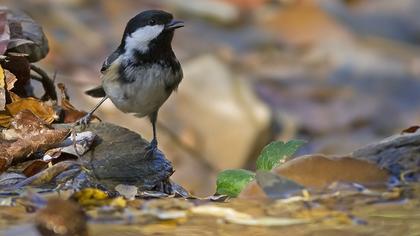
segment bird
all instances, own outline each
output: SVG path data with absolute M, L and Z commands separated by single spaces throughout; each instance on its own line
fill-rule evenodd
M 153 133 L 153 138 L 146 149 L 146 155 L 149 156 L 155 153 L 158 148 L 156 125 L 159 109 L 174 91 L 176 91 L 183 77 L 183 72 L 180 63 L 176 57 L 171 45 L 174 35 L 175 30 L 184 26 L 184 22 L 179 20 L 175 20 L 172 14 L 161 10 L 148 10 L 139 13 L 127 22 L 120 45 L 106 59 L 103 63 L 101 70 L 102 76 L 102 84 L 85 92 L 88 95 L 98 98 L 102 97 L 102 99 L 95 107 L 76 123 L 84 127 L 88 125 L 94 112 L 103 102 L 109 98 L 118 109 L 126 113 L 131 113 L 140 118 L 148 116 L 152 125 Z

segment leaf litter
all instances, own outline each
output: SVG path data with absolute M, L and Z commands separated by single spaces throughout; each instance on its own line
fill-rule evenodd
M 42 69 L 30 64 L 44 57 L 48 51 L 48 45 L 41 27 L 26 15 L 1 6 L 0 11 L 0 44 L 1 48 L 0 69 L 0 126 L 5 127 L 0 129 L 1 133 L 0 140 L 0 174 L 1 192 L 7 192 L 6 189 L 18 189 L 27 186 L 38 186 L 63 184 L 78 172 L 80 164 L 74 161 L 77 157 L 77 153 L 86 153 L 90 148 L 96 136 L 91 132 L 79 132 L 73 137 L 69 137 L 70 128 L 63 126 L 53 127 L 53 123 L 72 123 L 86 113 L 78 110 L 71 104 L 63 84 L 57 85 L 62 94 L 60 104 L 57 104 L 54 83 Z M 46 94 L 41 98 L 34 97 L 33 91 L 24 88 L 33 79 L 41 81 Z M 13 39 L 8 36 L 16 30 L 21 30 L 19 34 L 15 34 Z M 15 36 L 20 35 L 25 38 L 19 38 Z M 33 72 L 42 77 L 35 76 Z M 51 83 L 53 87 L 51 92 Z

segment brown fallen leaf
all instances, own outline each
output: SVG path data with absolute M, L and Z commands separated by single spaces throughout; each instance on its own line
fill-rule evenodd
M 28 140 L 19 139 L 14 141 L 4 140 L 0 140 L 0 150 L 3 150 L 0 154 L 0 173 L 6 170 L 12 163 L 15 159 L 17 160 L 20 158 L 29 156 L 30 154 L 34 152 L 33 148 Z
M 9 126 L 12 119 L 12 118 L 8 112 L 4 111 L 0 111 L 0 126 L 7 127 Z
M 269 199 L 268 197 L 263 190 L 257 183 L 255 179 L 254 181 L 250 182 L 241 192 L 238 197 L 238 198 L 243 199 L 254 199 L 252 200 L 259 199 L 263 200 L 265 199 Z
M 314 155 L 308 155 L 295 158 L 274 169 L 274 172 L 309 188 L 320 189 L 325 188 L 335 182 L 347 182 L 358 183 L 369 186 L 381 185 L 381 186 L 385 185 L 389 177 L 389 172 L 373 164 L 368 162 L 348 157 L 329 157 L 319 154 Z
M 48 161 L 38 160 L 34 160 L 22 171 L 23 173 L 26 177 L 30 177 L 34 175 L 47 168 L 49 162 Z
M 273 170 L 276 173 L 308 188 L 318 190 L 326 188 L 332 184 L 337 182 L 358 183 L 368 186 L 384 186 L 389 177 L 389 173 L 375 165 L 364 161 L 347 157 L 329 157 L 319 154 L 315 155 L 309 155 L 298 157 L 286 162 Z M 262 188 L 258 185 L 256 181 L 253 181 L 240 193 L 239 198 L 248 199 L 268 199 L 268 197 Z
M 48 123 L 41 119 L 29 110 L 23 110 L 14 116 L 14 120 L 11 122 L 11 126 L 19 136 L 20 138 L 24 138 L 25 136 L 32 135 L 36 135 L 45 129 L 52 129 L 52 128 Z
M 84 112 L 78 110 L 70 103 L 65 86 L 61 83 L 59 83 L 58 86 L 61 92 L 61 107 L 63 108 L 64 112 L 64 123 L 72 123 L 78 120 L 87 114 L 88 113 Z
M 61 94 L 61 106 L 64 112 L 64 118 L 63 122 L 66 123 L 72 123 L 77 121 L 81 118 L 85 116 L 87 114 L 86 112 L 77 110 L 70 102 L 65 86 L 63 83 L 58 83 L 57 85 L 60 90 Z M 95 116 L 91 117 L 99 120 L 99 118 Z
M 72 201 L 59 199 L 60 198 L 54 198 L 49 200 L 48 201 L 46 207 L 38 212 L 35 218 L 35 225 L 39 232 L 43 235 L 52 235 L 71 236 L 75 235 L 82 236 L 88 236 L 87 217 L 85 213 L 81 207 L 76 203 Z
M 62 161 L 32 176 L 15 185 L 15 188 L 18 188 L 30 185 L 33 186 L 40 186 L 45 184 L 49 184 L 60 174 L 61 174 L 66 171 L 71 170 L 80 170 L 80 167 L 81 168 L 79 163 L 75 161 Z
M 5 78 L 5 82 L 7 91 L 9 91 L 13 89 L 14 87 L 15 82 L 16 84 L 17 79 L 15 75 L 8 70 L 5 69 L 4 72 Z
M 18 95 L 11 91 L 9 91 L 9 95 L 11 100 L 11 102 L 15 102 L 21 100 L 21 99 Z
M 14 131 L 9 133 L 14 133 L 14 140 L 0 139 L 0 157 L 0 172 L 5 170 L 13 163 L 18 163 L 24 161 L 29 156 L 35 152 L 40 151 L 45 151 L 55 147 L 64 140 L 69 133 L 69 129 L 53 129 L 42 120 L 37 117 L 28 110 L 23 110 L 16 115 L 11 123 Z
M 403 130 L 401 133 L 402 134 L 409 133 L 413 133 L 418 132 L 416 131 L 420 129 L 420 126 L 416 125 L 414 126 L 412 126 Z
M 12 102 L 6 105 L 6 111 L 0 111 L 0 126 L 6 127 L 6 128 L 10 126 L 10 122 L 12 121 L 13 117 L 23 110 L 28 110 L 46 122 L 51 124 L 55 120 L 56 114 L 51 104 L 42 101 L 34 98 L 21 98 L 13 92 L 9 91 L 9 94 Z
M 17 115 L 20 111 L 24 110 L 28 110 L 30 111 L 38 117 L 47 122 L 47 123 L 51 123 L 54 121 L 55 113 L 53 107 L 45 102 L 43 102 L 37 99 L 29 97 L 30 98 L 23 98 L 19 100 L 6 105 L 7 111 L 13 116 Z

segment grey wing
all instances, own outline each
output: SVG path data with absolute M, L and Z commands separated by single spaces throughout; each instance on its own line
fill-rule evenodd
M 102 75 L 110 66 L 121 54 L 119 47 L 118 49 L 114 51 L 111 55 L 107 57 L 105 61 L 103 63 L 100 71 L 101 71 Z
M 102 74 L 105 74 L 105 72 L 112 64 L 121 54 L 121 52 L 119 48 L 118 49 L 114 51 L 111 55 L 107 57 L 105 61 L 103 63 L 100 71 L 101 71 Z M 98 87 L 91 89 L 85 92 L 87 95 L 98 98 L 98 97 L 102 97 L 106 96 L 106 94 L 102 86 L 98 86 Z

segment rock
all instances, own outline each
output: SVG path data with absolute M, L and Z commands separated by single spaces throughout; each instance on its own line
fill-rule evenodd
M 185 77 L 179 88 L 179 92 L 169 99 L 160 111 L 160 118 L 168 129 L 172 132 L 190 149 L 201 159 L 217 171 L 229 168 L 241 168 L 250 157 L 256 156 L 255 152 L 269 141 L 269 131 L 271 119 L 270 113 L 267 107 L 257 99 L 245 81 L 241 81 L 233 75 L 226 65 L 216 58 L 210 55 L 206 55 L 183 64 Z
M 399 176 L 402 172 L 416 169 L 420 167 L 420 132 L 396 135 L 395 135 L 381 141 L 369 145 L 363 148 L 357 150 L 352 153 L 352 157 L 354 158 L 366 160 L 376 164 L 383 168 L 390 170 L 393 175 Z
M 30 62 L 35 62 L 40 60 L 46 56 L 49 50 L 48 42 L 46 37 L 42 29 L 42 27 L 26 14 L 22 11 L 9 9 L 5 7 L 0 7 L 0 12 L 7 12 L 7 19 L 10 30 L 10 40 L 8 44 L 6 53 L 10 52 L 21 53 L 27 54 L 27 57 Z
M 135 185 L 140 190 L 151 190 L 159 187 L 162 183 L 166 183 L 173 172 L 171 164 L 159 150 L 152 158 L 145 158 L 145 148 L 149 143 L 143 139 L 140 135 L 129 130 L 109 123 L 98 123 L 89 125 L 88 130 L 94 132 L 98 137 L 90 151 L 83 155 L 82 162 L 91 170 L 94 177 L 98 180 L 100 184 L 104 185 L 109 189 L 114 189 L 117 184 Z

